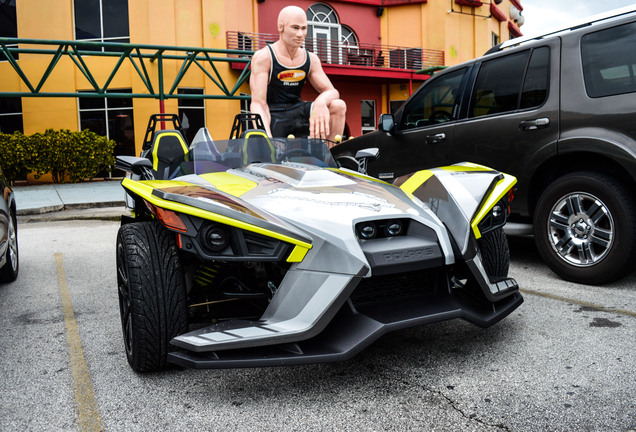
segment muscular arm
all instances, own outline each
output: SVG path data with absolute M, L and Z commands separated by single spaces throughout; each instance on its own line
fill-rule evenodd
M 313 53 L 309 53 L 311 57 L 311 69 L 308 77 L 309 81 L 319 95 L 314 101 L 310 118 L 310 137 L 315 138 L 327 138 L 330 132 L 330 123 L 329 104 L 334 100 L 339 98 L 339 93 L 335 88 L 325 73 L 321 65 L 320 60 L 317 55 Z
M 267 101 L 267 91 L 271 61 L 270 56 L 266 48 L 256 52 L 252 58 L 251 71 L 249 83 L 251 91 L 251 101 L 250 110 L 251 112 L 260 114 L 266 129 L 267 134 L 271 136 L 270 124 L 271 118 Z

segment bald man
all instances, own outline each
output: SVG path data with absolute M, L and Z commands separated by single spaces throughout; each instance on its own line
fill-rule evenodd
M 255 53 L 252 60 L 250 83 L 252 94 L 251 111 L 261 115 L 268 134 L 274 137 L 286 137 L 290 134 L 300 137 L 322 138 L 333 141 L 336 135 L 342 135 L 345 123 L 346 105 L 323 70 L 318 56 L 302 48 L 307 32 L 307 18 L 304 10 L 295 6 L 288 6 L 281 10 L 278 19 L 279 40 Z M 300 95 L 304 84 L 307 80 L 320 95 L 312 102 L 303 102 Z

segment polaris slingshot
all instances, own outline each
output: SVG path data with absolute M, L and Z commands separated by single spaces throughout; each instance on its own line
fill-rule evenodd
M 515 280 L 508 277 L 509 253 L 503 230 L 516 178 L 482 166 L 466 163 L 416 172 L 389 184 L 355 171 L 339 168 L 323 140 L 268 138 L 264 131 L 234 127 L 230 140 L 214 141 L 204 127 L 187 146 L 174 115 L 175 129 L 154 130 L 159 117 L 152 116 L 141 157 L 118 156 L 117 167 L 129 173 L 123 181 L 132 215 L 123 217 L 117 237 L 117 276 L 122 327 L 128 362 L 135 371 L 158 371 L 172 364 L 196 368 L 260 367 L 346 360 L 389 331 L 460 317 L 481 327 L 491 326 L 515 310 L 523 301 Z

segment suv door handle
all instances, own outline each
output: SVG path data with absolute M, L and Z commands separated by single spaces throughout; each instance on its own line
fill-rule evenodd
M 534 130 L 542 128 L 545 128 L 549 126 L 550 122 L 549 118 L 538 118 L 538 119 L 522 121 L 519 125 L 520 130 L 525 131 Z
M 425 140 L 427 144 L 431 144 L 438 143 L 444 141 L 446 138 L 445 132 L 432 135 L 426 136 Z

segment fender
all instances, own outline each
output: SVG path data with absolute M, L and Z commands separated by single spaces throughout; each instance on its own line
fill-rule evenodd
M 126 178 L 121 183 L 129 194 L 140 198 L 152 205 L 165 210 L 215 222 L 276 239 L 293 245 L 294 249 L 290 256 L 291 262 L 301 262 L 308 250 L 312 248 L 312 240 L 287 223 L 261 210 L 255 208 L 239 198 L 223 192 L 182 181 L 171 181 L 161 180 L 139 181 Z
M 397 179 L 395 183 L 404 191 L 415 196 L 427 204 L 445 224 L 455 239 L 463 255 L 466 251 L 468 246 L 468 238 L 471 232 L 477 240 L 482 236 L 479 225 L 491 212 L 496 204 L 505 198 L 517 181 L 515 177 L 478 164 L 463 162 L 455 165 L 420 171 Z
M 501 209 L 500 220 L 488 229 L 494 229 L 505 224 L 508 208 L 507 195 L 516 182 L 516 178 L 481 165 L 465 162 L 450 166 L 420 171 L 408 176 L 401 177 L 395 181 L 401 189 L 425 202 L 447 227 L 470 271 L 486 297 L 493 302 L 504 297 L 519 287 L 513 278 L 491 279 L 483 265 L 475 240 L 481 237 L 479 225 L 489 215 L 493 214 L 493 207 L 504 200 L 504 204 Z

